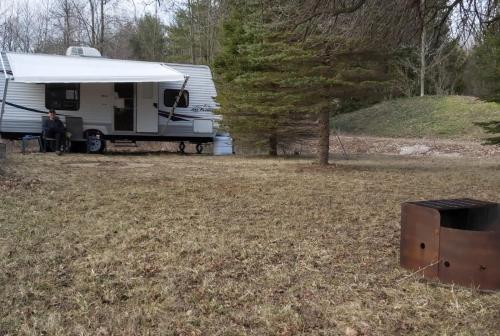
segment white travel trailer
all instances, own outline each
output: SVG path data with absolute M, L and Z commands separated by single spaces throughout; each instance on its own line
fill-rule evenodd
M 201 152 L 202 144 L 213 142 L 219 117 L 214 112 L 217 107 L 215 100 L 216 92 L 210 69 L 206 66 L 108 59 L 101 56 L 96 49 L 85 47 L 70 47 L 66 56 L 7 52 L 1 52 L 0 77 L 4 84 L 0 86 L 0 97 L 2 101 L 0 116 L 0 133 L 3 138 L 18 139 L 26 135 L 41 135 L 41 116 L 46 114 L 49 109 L 53 108 L 64 122 L 64 116 L 82 117 L 85 136 L 92 139 L 90 152 L 99 152 L 104 149 L 106 140 L 155 141 L 178 141 L 183 146 L 185 141 L 198 144 L 197 149 Z

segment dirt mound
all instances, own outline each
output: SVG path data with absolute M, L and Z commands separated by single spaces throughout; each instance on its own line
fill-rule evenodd
M 344 135 L 340 136 L 340 140 L 333 134 L 330 141 L 330 152 L 333 154 L 343 154 L 341 143 L 342 143 L 348 155 L 363 155 L 374 154 L 387 155 L 410 156 L 459 157 L 483 158 L 492 157 L 500 157 L 500 146 L 484 145 L 477 141 L 429 139 L 393 138 L 361 136 Z M 283 154 L 292 154 L 297 152 L 301 155 L 315 155 L 317 151 L 317 140 L 309 140 L 289 146 Z

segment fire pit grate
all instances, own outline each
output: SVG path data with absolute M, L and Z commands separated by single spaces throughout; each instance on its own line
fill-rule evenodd
M 420 273 L 425 277 L 431 279 L 438 279 L 443 282 L 450 283 L 487 290 L 500 289 L 500 204 L 472 199 L 449 199 L 402 203 L 400 261 L 402 267 Z

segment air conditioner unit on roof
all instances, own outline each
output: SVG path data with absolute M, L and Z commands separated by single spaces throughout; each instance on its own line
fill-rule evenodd
M 91 57 L 102 57 L 101 53 L 96 49 L 91 47 L 79 46 L 72 46 L 67 49 L 66 54 L 68 56 L 72 56 Z

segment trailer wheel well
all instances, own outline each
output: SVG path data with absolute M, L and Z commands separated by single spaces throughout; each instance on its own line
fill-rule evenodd
M 103 134 L 100 130 L 94 129 L 89 129 L 84 131 L 84 137 L 86 138 L 90 135 L 98 135 L 103 136 Z

